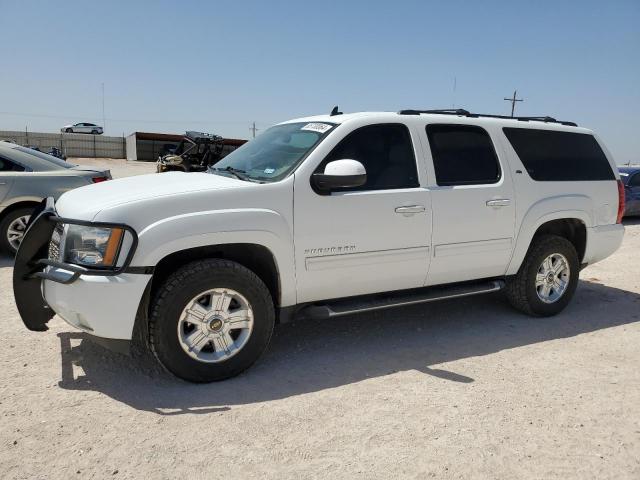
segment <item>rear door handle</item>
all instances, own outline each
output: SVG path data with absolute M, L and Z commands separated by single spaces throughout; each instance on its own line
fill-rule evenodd
M 413 205 L 411 206 L 407 206 L 397 207 L 395 208 L 395 212 L 401 214 L 411 214 L 420 213 L 425 211 L 425 207 L 421 205 Z
M 490 207 L 499 207 L 506 206 L 510 205 L 510 199 L 492 199 L 494 200 L 490 200 L 486 201 L 486 205 Z

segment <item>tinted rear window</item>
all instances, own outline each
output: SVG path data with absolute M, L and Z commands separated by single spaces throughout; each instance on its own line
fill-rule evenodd
M 58 158 L 33 149 L 23 147 L 15 147 L 15 150 L 36 157 L 41 160 L 38 164 L 38 167 L 33 168 L 36 170 L 40 167 L 40 169 L 49 170 L 54 170 L 56 166 L 67 169 L 71 168 L 75 165 Z
M 0 172 L 20 171 L 24 171 L 25 169 L 24 167 L 20 165 L 5 158 L 0 157 Z
M 504 128 L 503 131 L 532 179 L 539 181 L 574 181 L 615 180 L 614 173 L 603 151 L 593 136 L 589 134 L 544 130 L 513 128 Z

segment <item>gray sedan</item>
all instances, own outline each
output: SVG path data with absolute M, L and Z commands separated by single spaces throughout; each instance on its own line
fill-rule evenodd
M 64 192 L 78 187 L 111 179 L 110 171 L 75 165 L 43 153 L 11 143 L 0 141 L 0 250 L 15 252 L 19 247 L 32 211 L 45 198 L 51 196 L 56 199 Z

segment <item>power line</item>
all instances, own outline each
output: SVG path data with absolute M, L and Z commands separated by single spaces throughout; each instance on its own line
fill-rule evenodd
M 118 123 L 148 123 L 171 124 L 181 123 L 190 124 L 246 124 L 246 121 L 238 120 L 232 121 L 210 120 L 186 120 L 182 119 L 168 120 L 142 119 L 132 119 L 112 118 L 108 117 L 103 120 Z M 99 119 L 90 115 L 78 115 L 74 114 L 66 115 L 55 115 L 6 111 L 0 111 L 0 115 L 5 115 L 42 118 L 61 119 L 68 119 L 99 120 Z M 253 124 L 270 125 L 276 122 L 258 121 Z

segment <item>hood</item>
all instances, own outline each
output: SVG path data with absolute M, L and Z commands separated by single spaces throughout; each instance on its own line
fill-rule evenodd
M 124 178 L 81 187 L 70 191 L 62 195 L 56 203 L 56 208 L 59 215 L 64 217 L 85 220 L 91 220 L 102 210 L 120 205 L 133 203 L 159 197 L 176 196 L 197 192 L 246 187 L 254 184 L 236 179 L 212 174 L 200 173 L 167 172 L 169 173 L 143 175 Z

